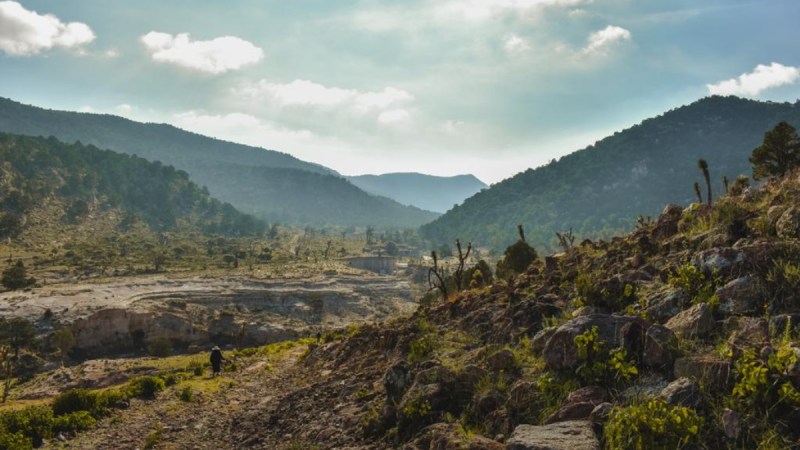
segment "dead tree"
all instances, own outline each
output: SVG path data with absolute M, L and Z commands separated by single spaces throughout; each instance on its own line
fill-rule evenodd
M 428 274 L 429 290 L 438 289 L 442 294 L 444 300 L 446 300 L 448 295 L 446 285 L 444 279 L 444 267 L 440 268 L 438 265 L 438 258 L 436 252 L 432 250 L 431 254 L 433 261 L 433 267 L 429 269 Z
M 556 232 L 557 237 L 560 245 L 565 252 L 572 248 L 575 238 L 573 234 L 572 227 L 568 230 L 563 232 Z
M 465 254 L 462 250 L 460 239 L 456 239 L 456 246 L 458 251 L 458 255 L 459 263 L 457 268 L 454 274 L 454 278 L 456 283 L 456 290 L 459 291 L 462 289 L 462 280 L 464 269 L 465 263 L 469 256 L 472 248 L 471 243 L 469 241 Z

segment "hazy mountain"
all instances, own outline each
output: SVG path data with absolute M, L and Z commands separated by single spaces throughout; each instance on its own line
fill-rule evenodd
M 416 173 L 389 173 L 380 175 L 370 175 L 350 176 L 346 178 L 360 188 L 370 193 L 387 197 L 407 205 L 412 205 L 427 210 L 439 212 L 444 212 L 488 186 L 473 175 L 462 175 L 447 177 L 435 176 Z
M 370 195 L 353 186 L 334 171 L 320 165 L 306 162 L 284 153 L 224 141 L 189 132 L 164 124 L 145 124 L 110 115 L 47 110 L 0 98 L 0 131 L 35 136 L 54 136 L 65 143 L 78 141 L 164 163 L 186 171 L 195 182 L 208 188 L 211 195 L 258 217 L 273 221 L 278 220 L 291 223 L 393 226 L 418 226 L 435 218 L 437 214 L 401 205 L 391 200 Z
M 53 138 L 43 138 L 0 133 L 0 237 L 16 235 L 25 226 L 37 226 L 44 222 L 40 217 L 28 221 L 28 215 L 36 209 L 48 208 L 65 223 L 81 222 L 88 216 L 97 212 L 117 210 L 122 214 L 122 223 L 132 224 L 141 220 L 151 229 L 161 231 L 187 227 L 201 231 L 234 235 L 255 235 L 263 232 L 266 224 L 251 216 L 242 214 L 229 204 L 221 203 L 191 181 L 186 173 L 160 163 L 79 144 L 65 144 Z
M 762 102 L 731 97 L 713 96 L 676 109 L 608 137 L 545 166 L 520 173 L 477 194 L 433 222 L 422 227 L 422 234 L 436 243 L 451 242 L 456 238 L 499 249 L 513 242 L 517 237 L 516 224 L 524 224 L 528 240 L 538 247 L 554 248 L 555 232 L 571 228 L 580 237 L 608 236 L 612 232 L 631 228 L 637 215 L 655 215 L 669 202 L 687 204 L 695 198 L 693 187 L 695 181 L 705 184 L 696 163 L 700 157 L 708 160 L 715 196 L 722 192 L 722 176 L 726 175 L 732 180 L 739 174 L 752 174 L 748 159 L 754 148 L 762 142 L 765 133 L 782 120 L 800 126 L 800 104 Z

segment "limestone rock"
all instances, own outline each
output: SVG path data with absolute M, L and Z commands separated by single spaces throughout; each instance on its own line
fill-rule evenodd
M 710 308 L 705 303 L 700 303 L 683 311 L 672 318 L 667 322 L 665 326 L 673 331 L 677 336 L 685 338 L 694 338 L 703 337 L 714 328 L 715 322 Z
M 673 204 L 667 204 L 655 224 L 652 232 L 652 236 L 657 239 L 663 239 L 671 237 L 678 232 L 678 223 L 684 210 L 681 206 Z
M 666 402 L 673 405 L 677 405 L 686 406 L 692 408 L 699 406 L 701 399 L 700 390 L 696 382 L 686 377 L 682 377 L 675 380 L 662 390 L 659 395 Z
M 643 352 L 645 334 L 650 323 L 638 317 L 609 315 L 603 314 L 594 314 L 576 318 L 560 326 L 547 342 L 543 351 L 543 358 L 549 369 L 556 370 L 574 369 L 578 363 L 577 349 L 574 342 L 575 337 L 596 326 L 600 339 L 606 342 L 607 348 L 624 347 L 630 356 L 639 355 Z
M 516 427 L 507 442 L 506 450 L 600 450 L 600 444 L 592 429 L 590 421 L 569 421 L 540 426 L 536 426 L 523 424 Z
M 515 368 L 515 357 L 513 352 L 508 349 L 502 349 L 489 356 L 487 363 L 489 370 L 495 372 L 506 371 L 506 372 Z
M 761 297 L 758 285 L 753 277 L 749 276 L 745 276 L 733 280 L 717 290 L 716 294 L 720 301 L 719 312 L 724 315 L 743 315 L 753 313 L 759 305 L 759 301 Z
M 652 368 L 661 369 L 671 369 L 678 351 L 678 340 L 673 331 L 665 326 L 655 324 L 648 329 L 645 336 L 644 351 L 644 364 Z
M 645 310 L 647 317 L 657 322 L 662 322 L 667 320 L 681 312 L 683 305 L 689 301 L 688 297 L 684 291 L 679 289 L 657 293 L 647 298 L 646 302 L 647 306 Z
M 547 342 L 557 330 L 557 327 L 547 327 L 535 334 L 531 342 L 532 352 L 537 355 L 541 355 L 541 354 L 544 349 Z
M 728 327 L 732 330 L 727 342 L 728 346 L 732 349 L 735 357 L 739 357 L 747 349 L 758 351 L 768 342 L 770 337 L 768 324 L 766 320 L 762 318 L 744 317 L 737 317 L 728 320 Z
M 606 390 L 598 386 L 589 386 L 576 390 L 569 394 L 566 400 L 557 411 L 550 416 L 546 421 L 547 424 L 575 420 L 588 419 L 596 406 L 606 400 L 608 395 Z
M 741 432 L 742 428 L 741 418 L 738 413 L 730 409 L 726 408 L 723 413 L 721 417 L 721 421 L 723 430 L 726 436 L 730 439 L 737 439 Z
M 715 248 L 702 251 L 694 255 L 692 261 L 693 265 L 707 274 L 715 273 L 720 276 L 726 277 L 731 274 L 741 272 L 745 261 L 745 255 L 743 251 L 727 247 Z

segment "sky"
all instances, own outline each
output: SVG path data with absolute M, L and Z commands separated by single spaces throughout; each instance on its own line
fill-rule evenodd
M 800 98 L 800 2 L 796 0 L 370 0 L 230 0 L 225 2 L 196 0 L 39 0 L 35 1 L 0 1 L 0 96 L 46 108 L 113 114 L 144 122 L 164 122 L 205 135 L 281 151 L 333 168 L 345 175 L 412 171 L 436 175 L 472 174 L 491 184 L 576 150 L 648 118 L 712 94 L 793 102 Z

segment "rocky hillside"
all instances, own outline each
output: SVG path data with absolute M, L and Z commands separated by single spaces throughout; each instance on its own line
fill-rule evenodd
M 152 384 L 173 383 L 164 392 L 142 397 L 139 379 L 124 381 L 138 373 L 131 368 L 112 381 L 96 373 L 130 363 L 107 363 L 40 375 L 16 388 L 18 406 L 64 377 L 81 380 L 84 387 L 105 387 L 95 401 L 112 409 L 90 410 L 99 419 L 73 439 L 64 414 L 55 418 L 66 445 L 82 447 L 193 446 L 211 445 L 216 448 L 489 449 L 553 449 L 798 448 L 800 439 L 800 333 L 797 294 L 800 288 L 800 173 L 794 172 L 755 189 L 736 188 L 712 205 L 666 206 L 654 222 L 643 222 L 630 234 L 609 240 L 585 241 L 564 252 L 536 260 L 523 272 L 486 286 L 473 272 L 473 288 L 454 293 L 445 300 L 430 298 L 413 316 L 361 327 L 313 341 L 232 353 L 234 364 L 222 379 L 204 377 L 203 370 L 171 359 L 134 363 L 148 368 Z M 21 414 L 48 414 L 50 406 L 32 406 L 22 412 L 0 412 L 7 433 L 35 433 L 13 422 Z
M 433 222 L 422 227 L 422 234 L 437 245 L 458 238 L 500 251 L 516 239 L 515 224 L 524 224 L 529 241 L 538 249 L 554 250 L 557 246 L 555 233 L 570 229 L 581 238 L 609 237 L 634 228 L 636 215 L 655 216 L 666 203 L 687 204 L 694 201 L 693 182 L 704 182 L 696 163 L 701 157 L 709 162 L 714 195 L 723 191 L 722 178 L 726 175 L 731 181 L 740 174 L 751 174 L 747 159 L 769 130 L 782 120 L 800 126 L 800 104 L 761 102 L 733 97 L 709 97 L 652 118 L 539 168 L 530 169 L 480 192 Z
M 55 137 L 64 142 L 80 142 L 161 162 L 187 172 L 199 185 L 206 187 L 212 196 L 233 205 L 243 211 L 269 221 L 293 224 L 323 224 L 392 227 L 416 227 L 438 217 L 436 213 L 402 205 L 387 198 L 368 194 L 350 183 L 330 169 L 300 160 L 284 153 L 222 141 L 182 130 L 166 124 L 144 124 L 109 115 L 47 110 L 0 98 L 0 131 L 32 136 Z
M 448 177 L 435 176 L 417 173 L 388 173 L 380 175 L 363 175 L 346 177 L 350 182 L 369 193 L 390 198 L 402 204 L 412 205 L 422 209 L 443 213 L 467 199 L 488 186 L 473 175 L 460 175 Z

